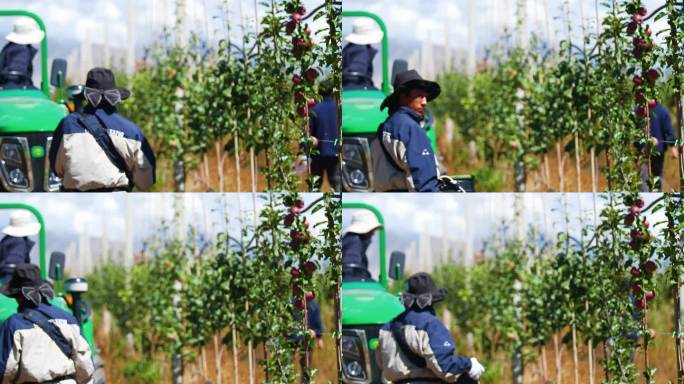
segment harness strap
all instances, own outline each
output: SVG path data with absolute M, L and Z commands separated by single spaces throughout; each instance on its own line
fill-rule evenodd
M 73 351 L 71 344 L 67 340 L 56 325 L 48 320 L 48 319 L 42 312 L 29 308 L 25 308 L 21 314 L 25 319 L 41 328 L 57 345 L 67 358 L 71 358 Z

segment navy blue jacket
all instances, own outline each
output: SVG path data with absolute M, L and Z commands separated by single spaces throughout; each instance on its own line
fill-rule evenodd
M 389 323 L 385 324 L 382 329 L 391 333 L 391 327 L 394 322 L 398 322 L 402 325 L 413 325 L 417 332 L 426 332 L 429 339 L 429 344 L 433 352 L 439 366 L 444 373 L 461 374 L 470 370 L 472 364 L 469 358 L 459 356 L 454 354 L 456 344 L 449 332 L 431 309 L 419 310 L 412 309 L 407 310 Z
M 324 98 L 321 102 L 317 104 L 311 112 L 309 124 L 310 128 L 310 134 L 318 139 L 318 156 L 323 157 L 337 157 L 338 153 L 336 144 L 338 132 L 338 125 L 337 104 L 331 96 Z
M 650 130 L 651 136 L 658 138 L 658 143 L 655 149 L 658 152 L 662 153 L 666 151 L 667 146 L 672 144 L 676 139 L 672 126 L 669 114 L 666 108 L 659 103 L 657 103 L 655 108 L 650 113 Z M 665 141 L 670 142 L 670 144 L 666 144 Z
M 18 265 L 16 264 L 30 263 L 30 251 L 35 243 L 26 237 L 23 238 L 6 235 L 0 242 L 0 268 L 5 267 L 10 264 Z
M 22 45 L 9 42 L 0 52 L 0 73 L 6 73 L 10 71 L 16 71 L 31 77 L 33 73 L 33 67 L 32 62 L 37 50 L 30 45 Z
M 406 151 L 406 161 L 411 174 L 414 186 L 417 192 L 438 192 L 438 181 L 437 166 L 435 154 L 432 148 L 432 144 L 425 131 L 420 124 L 423 118 L 418 113 L 407 107 L 401 107 L 396 111 L 382 124 L 381 130 L 390 134 L 390 140 L 393 142 L 398 141 L 402 143 Z
M 307 302 L 307 328 L 315 332 L 316 337 L 322 337 L 323 333 L 323 326 L 321 316 L 320 305 L 315 299 Z M 304 312 L 297 310 L 294 314 L 295 320 L 301 320 Z M 302 336 L 294 335 L 292 337 L 293 340 L 302 340 Z M 291 300 L 293 304 L 295 301 L 293 297 Z
M 14 335 L 16 331 L 30 329 L 34 328 L 34 324 L 23 317 L 21 313 L 15 313 L 6 320 L 0 326 L 0 375 L 5 372 L 6 367 L 9 354 L 12 352 L 14 345 Z M 49 319 L 60 319 L 64 320 L 69 324 L 77 324 L 76 318 L 63 310 L 54 306 L 42 303 L 38 305 L 35 309 L 43 314 Z
M 373 73 L 373 60 L 378 51 L 369 45 L 360 45 L 349 43 L 342 49 L 342 63 L 343 75 L 352 72 L 360 73 L 365 75 L 369 78 L 361 78 L 357 76 L 353 77 L 352 80 L 346 80 L 344 86 L 347 87 L 349 86 L 361 88 L 366 87 L 373 87 L 372 79 Z
M 367 269 L 368 267 L 368 259 L 366 255 L 366 252 L 371 242 L 371 239 L 365 240 L 361 238 L 361 235 L 349 232 L 343 236 L 342 243 L 342 265 L 356 264 Z

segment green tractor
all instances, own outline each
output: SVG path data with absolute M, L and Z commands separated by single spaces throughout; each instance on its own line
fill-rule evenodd
M 74 278 L 64 279 L 65 254 L 60 252 L 54 252 L 50 255 L 49 266 L 47 266 L 46 249 L 46 233 L 44 221 L 40 211 L 30 205 L 19 203 L 0 203 L 0 210 L 13 210 L 18 209 L 27 210 L 33 214 L 40 225 L 39 240 L 39 265 L 41 272 L 41 278 L 52 281 L 55 289 L 55 298 L 49 303 L 74 315 L 80 324 L 82 333 L 89 344 L 92 352 L 95 371 L 93 378 L 93 384 L 105 384 L 104 366 L 94 342 L 94 331 L 89 306 L 82 296 L 87 290 L 87 281 L 82 278 Z M 17 304 L 15 300 L 0 294 L 0 323 L 4 321 L 17 311 Z
M 40 59 L 41 77 L 40 90 L 30 86 L 23 89 L 4 89 L 0 80 L 0 190 L 14 192 L 49 191 L 58 191 L 62 181 L 51 171 L 48 156 L 53 133 L 61 119 L 69 113 L 62 99 L 56 102 L 51 99 L 50 85 L 57 88 L 60 99 L 63 97 L 67 63 L 62 59 L 53 59 L 51 77 L 48 80 L 47 57 L 47 33 L 40 46 Z M 45 32 L 45 26 L 42 20 L 34 13 L 18 10 L 0 10 L 0 16 L 11 17 L 29 17 L 36 21 L 41 30 Z
M 374 190 L 372 166 L 371 143 L 376 138 L 379 125 L 385 121 L 388 116 L 387 110 L 381 112 L 380 107 L 384 99 L 391 94 L 391 84 L 389 68 L 389 52 L 387 27 L 381 18 L 373 13 L 362 11 L 342 11 L 342 17 L 362 17 L 369 18 L 376 22 L 382 31 L 381 54 L 382 83 L 380 89 L 344 89 L 342 93 L 342 133 L 343 137 L 342 154 L 342 186 L 346 192 L 366 192 Z M 424 128 L 432 144 L 433 149 L 437 154 L 436 137 L 434 123 L 431 112 L 427 109 L 424 124 Z M 474 191 L 474 181 L 471 175 L 453 176 L 465 191 Z M 397 73 L 408 70 L 408 62 L 399 59 L 393 62 L 391 77 L 392 81 Z M 366 77 L 358 73 L 342 73 L 342 76 Z
M 386 265 L 386 235 L 384 227 L 384 220 L 379 210 L 371 205 L 363 203 L 343 203 L 343 209 L 364 209 L 372 211 L 383 226 L 378 229 L 379 239 L 379 262 L 380 268 L 378 280 L 358 281 L 343 281 L 342 288 L 342 325 L 343 329 L 342 342 L 342 383 L 358 384 L 382 383 L 381 372 L 376 363 L 374 353 L 378 346 L 378 337 L 380 328 L 405 310 L 400 302 L 397 293 L 390 293 L 388 286 L 388 277 L 398 282 L 402 279 L 405 259 L 405 255 L 401 252 L 392 252 L 389 265 Z M 398 291 L 400 284 L 394 284 Z

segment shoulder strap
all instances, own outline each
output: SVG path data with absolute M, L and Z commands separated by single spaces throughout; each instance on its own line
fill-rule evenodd
M 45 315 L 38 311 L 33 309 L 28 308 L 23 310 L 21 314 L 25 319 L 38 326 L 53 340 L 64 354 L 69 358 L 71 358 L 73 350 L 71 344 L 66 339 L 57 326 L 53 323 L 51 323 Z
M 128 174 L 129 172 L 125 161 L 121 155 L 116 149 L 112 140 L 107 131 L 103 126 L 97 117 L 93 114 L 78 113 L 77 118 L 80 124 L 91 134 L 113 164 L 123 173 Z
M 412 364 L 420 368 L 425 368 L 427 364 L 424 358 L 420 357 L 411 350 L 405 338 L 404 332 L 402 332 L 402 323 L 396 319 L 390 325 L 392 335 L 400 349 L 406 357 L 410 360 Z
M 379 140 L 380 147 L 381 147 L 385 155 L 392 166 L 398 171 L 402 173 L 406 171 L 401 167 L 399 166 L 395 160 L 391 155 L 388 150 L 385 146 L 385 144 L 383 140 L 383 132 L 384 132 L 382 128 L 384 124 L 385 123 L 381 123 L 378 128 L 377 133 L 377 140 Z

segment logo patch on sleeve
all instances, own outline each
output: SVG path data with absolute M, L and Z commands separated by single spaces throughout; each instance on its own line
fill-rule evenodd
M 429 150 L 427 149 L 423 149 L 422 153 L 420 154 L 424 156 L 429 156 L 431 154 Z

